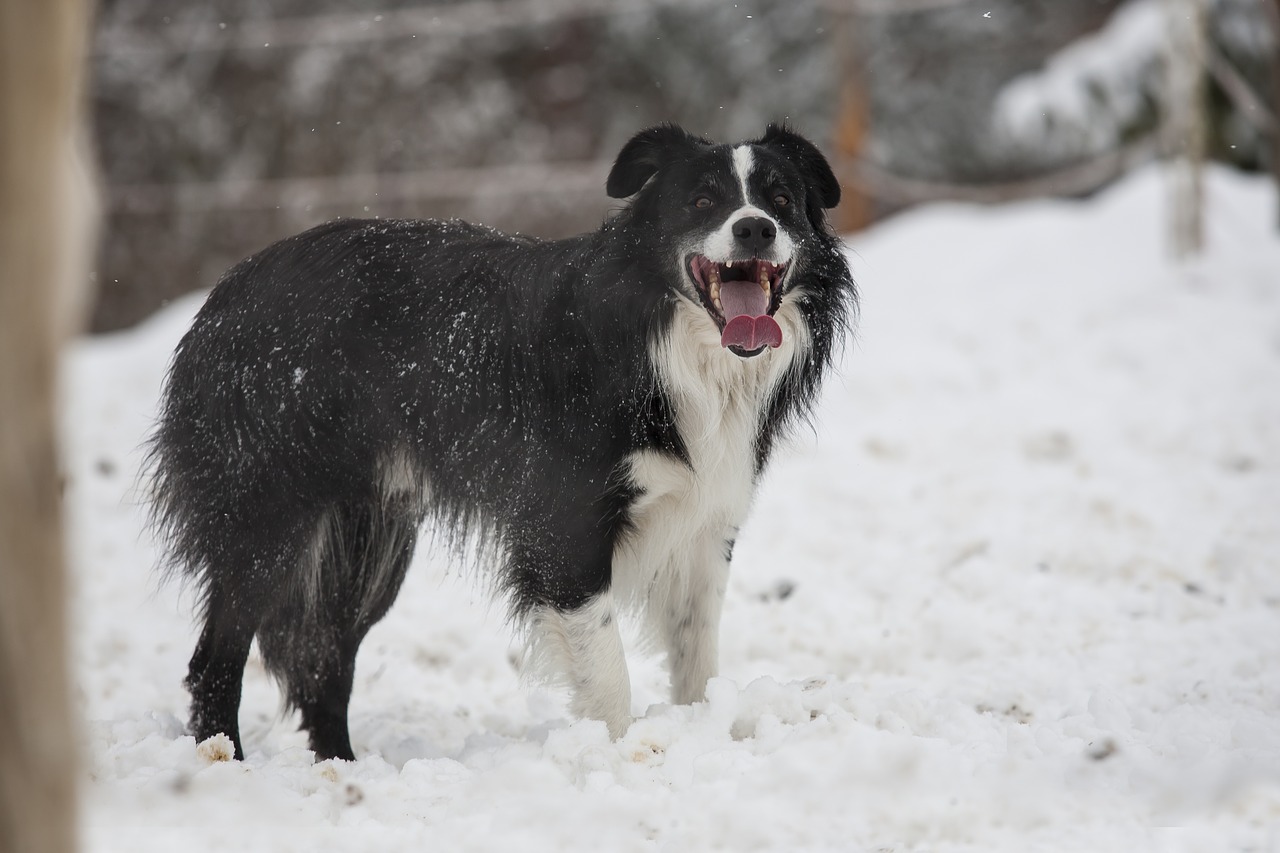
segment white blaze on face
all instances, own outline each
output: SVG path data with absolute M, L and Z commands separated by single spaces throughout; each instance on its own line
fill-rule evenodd
M 742 205 L 727 216 L 722 225 L 708 236 L 700 253 L 709 259 L 722 263 L 742 259 L 743 255 L 733 234 L 733 225 L 745 217 L 760 217 L 768 220 L 773 224 L 776 234 L 772 253 L 766 253 L 766 259 L 778 263 L 790 262 L 794 249 L 793 240 L 772 215 L 750 203 L 749 177 L 754 169 L 754 155 L 751 144 L 743 144 L 735 147 L 732 152 L 733 169 L 742 194 Z
M 750 145 L 743 144 L 736 147 L 733 151 L 733 158 L 734 168 L 741 190 L 744 204 L 749 203 L 749 196 L 748 179 L 754 165 L 754 156 Z

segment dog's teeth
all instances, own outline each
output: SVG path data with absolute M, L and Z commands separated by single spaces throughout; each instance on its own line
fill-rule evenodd
M 763 266 L 760 271 L 760 278 L 759 283 L 763 290 L 768 293 L 770 289 L 769 278 L 769 273 Z
M 716 306 L 718 310 L 723 310 L 720 301 L 720 296 L 722 283 L 718 265 L 712 264 L 709 269 L 708 280 L 708 296 L 711 302 Z

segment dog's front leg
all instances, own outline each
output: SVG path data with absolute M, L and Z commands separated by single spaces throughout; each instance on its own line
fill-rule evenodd
M 672 700 L 678 705 L 705 700 L 707 680 L 718 673 L 718 639 L 720 618 L 728 576 L 733 540 L 717 533 L 704 536 L 694 549 L 684 571 L 674 572 L 658 622 L 668 656 Z
M 607 590 L 597 594 L 576 609 L 564 610 L 550 606 L 536 608 L 532 620 L 531 651 L 534 665 L 553 680 L 567 680 L 571 693 L 570 711 L 576 716 L 604 721 L 614 739 L 624 734 L 632 721 L 630 710 L 631 691 L 628 671 L 612 594 Z

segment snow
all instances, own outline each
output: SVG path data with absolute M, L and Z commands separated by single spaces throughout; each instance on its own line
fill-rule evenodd
M 194 640 L 190 596 L 158 580 L 135 481 L 141 449 L 167 359 L 201 300 L 185 298 L 134 331 L 77 342 L 66 368 L 67 497 L 73 540 L 78 695 L 85 722 L 84 837 L 88 851 L 637 850 L 1219 851 L 1280 849 L 1280 252 L 1273 191 L 1261 180 L 1215 169 L 1208 174 L 1209 254 L 1189 267 L 1164 260 L 1165 182 L 1152 167 L 1089 202 L 1032 202 L 993 210 L 953 205 L 919 209 L 850 239 L 863 301 L 861 328 L 825 394 L 815 428 L 799 435 L 774 463 L 737 547 L 722 633 L 722 671 L 704 705 L 669 707 L 661 663 L 642 650 L 632 653 L 636 724 L 614 744 L 601 723 L 568 721 L 561 695 L 519 684 L 500 607 L 437 555 L 421 553 L 395 608 L 362 647 L 351 714 L 357 762 L 314 762 L 254 655 L 247 675 L 242 716 L 247 762 L 226 761 L 228 744 L 184 737 L 184 668 Z

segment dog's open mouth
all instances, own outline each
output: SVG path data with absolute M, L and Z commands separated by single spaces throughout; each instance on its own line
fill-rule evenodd
M 687 264 L 704 307 L 722 333 L 721 344 L 742 357 L 756 356 L 767 347 L 779 347 L 782 342 L 782 331 L 773 316 L 781 302 L 781 283 L 788 264 L 777 264 L 757 258 L 719 263 L 700 255 L 692 255 Z

